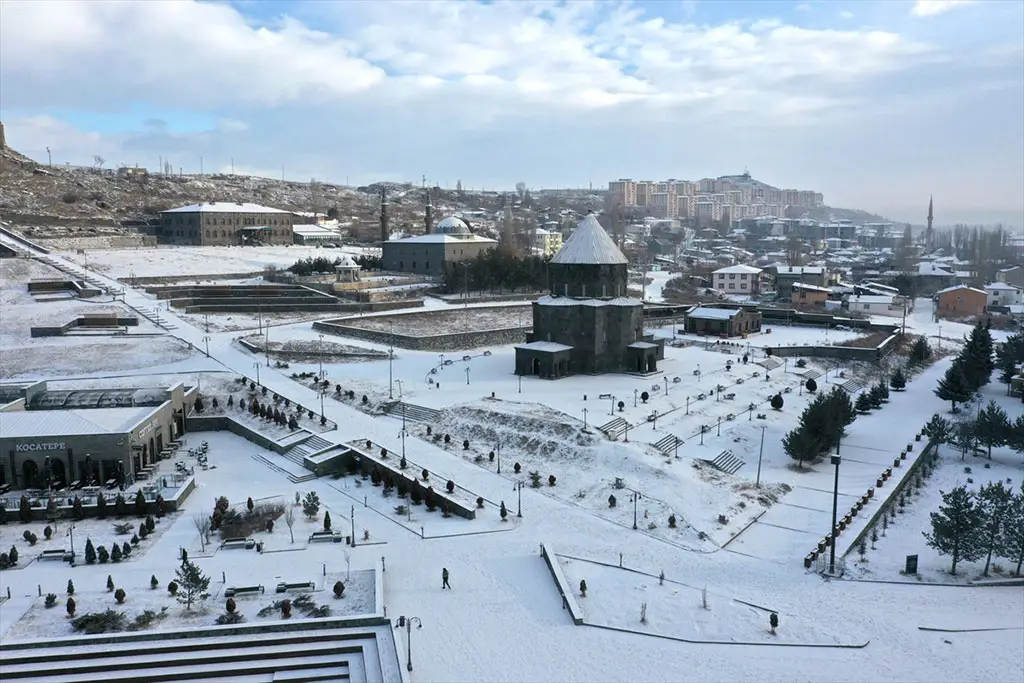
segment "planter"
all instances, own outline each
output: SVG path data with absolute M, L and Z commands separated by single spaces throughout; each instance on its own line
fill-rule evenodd
M 912 443 L 908 443 L 906 449 L 906 450 L 908 453 L 913 451 L 913 445 Z
M 825 550 L 828 544 L 827 539 L 823 539 L 818 542 L 817 551 L 819 553 L 824 553 Z
M 814 558 L 812 553 L 805 556 L 804 561 L 804 565 L 805 569 L 810 569 L 812 565 L 815 558 Z
M 869 488 L 866 494 L 866 498 L 869 499 L 873 498 L 874 492 L 874 488 Z
M 922 435 L 921 434 L 917 434 L 915 437 L 915 441 L 920 442 L 922 437 Z
M 901 462 L 899 458 L 895 458 L 893 462 L 893 467 L 895 468 L 899 468 L 900 466 L 900 462 Z
M 891 477 L 892 473 L 892 468 L 888 468 L 885 472 L 884 474 L 884 478 L 887 479 Z
M 847 523 L 845 519 L 839 521 L 835 534 L 838 537 L 842 531 L 846 529 Z
M 901 451 L 900 455 L 900 459 L 903 460 L 905 460 L 907 456 L 907 452 L 905 451 Z

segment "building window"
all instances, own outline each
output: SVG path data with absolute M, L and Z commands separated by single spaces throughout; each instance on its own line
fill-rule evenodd
M 416 261 L 412 261 L 412 268 L 415 269 L 416 269 L 417 263 Z
M 736 279 L 736 275 L 734 274 L 729 274 L 729 279 L 732 280 Z
M 735 283 L 729 283 L 728 287 L 730 290 L 735 289 Z
M 425 263 L 425 270 L 429 270 L 430 268 L 430 263 L 431 262 L 427 261 Z

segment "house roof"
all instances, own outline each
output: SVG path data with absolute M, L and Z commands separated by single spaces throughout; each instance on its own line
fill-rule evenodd
M 216 202 L 209 202 L 184 206 L 168 210 L 160 213 L 256 213 L 279 214 L 290 214 L 291 212 L 252 203 Z
M 858 295 L 849 297 L 849 303 L 878 304 L 892 305 L 894 300 L 894 296 L 888 295 Z
M 697 307 L 686 314 L 688 318 L 716 320 L 728 320 L 741 312 L 740 309 L 730 309 L 701 307 Z
M 936 294 L 940 295 L 951 292 L 961 290 L 969 290 L 981 294 L 986 295 L 987 293 L 983 290 L 971 287 L 962 284 L 960 285 L 956 285 L 939 290 Z
M 1010 284 L 1002 282 L 996 282 L 988 284 L 984 286 L 985 290 L 1020 290 L 1020 288 Z
M 407 237 L 397 240 L 392 240 L 384 244 L 436 244 L 441 243 L 445 244 L 486 243 L 497 244 L 496 240 L 491 239 L 470 233 L 451 234 L 441 233 L 432 233 L 418 236 Z
M 0 435 L 6 438 L 28 438 L 123 433 L 128 431 L 153 411 L 152 407 L 144 408 L 107 408 L 76 410 L 40 410 L 5 412 L 0 412 Z
M 715 274 L 721 273 L 724 274 L 754 274 L 761 273 L 762 269 L 743 264 L 730 266 L 721 268 L 714 271 Z
M 817 275 L 824 274 L 826 268 L 819 266 L 791 266 L 783 264 L 774 264 L 778 276 L 791 275 Z
M 815 291 L 826 293 L 830 293 L 831 291 L 829 288 L 806 284 L 804 283 L 794 283 L 792 286 L 793 289 Z
M 596 216 L 591 213 L 582 220 L 577 228 L 565 242 L 557 254 L 551 259 L 550 263 L 568 265 L 625 265 L 628 261 L 598 221 Z
M 590 306 L 594 307 L 611 306 L 642 306 L 643 302 L 639 299 L 624 297 L 619 297 L 608 300 L 594 299 L 580 299 L 569 297 L 563 297 L 547 295 L 538 299 L 535 303 L 539 305 L 554 306 Z

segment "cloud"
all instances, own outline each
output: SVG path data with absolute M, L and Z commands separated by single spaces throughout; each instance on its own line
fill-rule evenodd
M 925 17 L 936 16 L 967 5 L 974 4 L 977 0 L 915 0 L 911 12 L 914 16 Z
M 849 11 L 844 10 L 839 13 L 839 16 L 844 19 L 851 19 L 854 17 L 854 13 Z
M 246 16 L 249 4 L 150 1 L 142 3 L 0 2 L 0 99 L 10 145 L 39 159 L 47 146 L 71 161 L 88 161 L 92 155 L 155 167 L 160 156 L 189 170 L 203 157 L 206 168 L 279 169 L 284 163 L 288 177 L 341 181 L 410 180 L 424 174 L 440 183 L 503 187 L 524 179 L 531 185 L 604 184 L 612 176 L 691 177 L 737 172 L 748 164 L 770 183 L 824 190 L 829 201 L 860 201 L 858 193 L 889 192 L 902 198 L 921 191 L 870 176 L 850 192 L 856 167 L 877 168 L 861 136 L 914 121 L 883 155 L 901 154 L 901 161 L 885 166 L 909 171 L 935 130 L 943 130 L 947 145 L 962 138 L 966 119 L 953 120 L 954 104 L 982 93 L 991 110 L 981 116 L 1011 118 L 1020 108 L 1020 38 L 1004 35 L 985 44 L 1007 46 L 999 50 L 953 49 L 923 28 L 910 38 L 873 19 L 860 29 L 833 17 L 836 26 L 792 26 L 777 19 L 740 17 L 699 24 L 697 15 L 672 21 L 629 2 L 449 2 L 297 3 L 282 5 L 291 16 Z M 1003 164 L 991 196 L 1014 196 L 1008 182 L 1017 176 L 1008 138 L 994 158 L 981 159 L 977 143 L 948 151 L 956 166 Z M 168 124 L 94 135 L 86 112 L 135 109 Z M 988 123 L 972 136 L 1016 135 L 1019 125 L 1001 129 Z

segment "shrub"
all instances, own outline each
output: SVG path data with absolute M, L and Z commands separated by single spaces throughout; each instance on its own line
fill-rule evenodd
M 468 439 L 464 439 L 463 444 L 463 448 L 464 450 L 468 450 L 470 446 L 470 443 Z
M 449 493 L 453 493 L 455 489 L 455 484 L 453 480 L 448 480 L 446 484 L 446 489 Z
M 116 535 L 124 535 L 132 532 L 133 528 L 133 523 L 129 522 L 127 523 L 116 523 L 113 525 Z
M 235 600 L 230 597 L 226 601 L 225 608 L 228 613 L 235 613 L 237 606 Z
M 334 596 L 339 599 L 343 597 L 345 587 L 342 581 L 339 580 L 334 583 L 333 590 Z
M 229 625 L 242 623 L 246 620 L 243 615 L 237 612 L 226 612 L 225 614 L 219 615 L 215 621 L 216 625 Z
M 125 559 L 132 553 L 132 547 L 127 541 L 122 544 L 122 555 Z
M 66 610 L 69 617 L 74 617 L 76 609 L 76 603 L 72 597 L 69 597 L 66 602 Z
M 108 551 L 105 546 L 99 546 L 97 550 L 97 554 L 98 560 L 101 564 L 109 561 L 110 555 Z
M 476 500 L 477 507 L 482 509 L 484 506 L 484 500 L 482 497 L 478 497 Z
M 615 508 L 617 504 L 617 500 L 614 494 L 610 494 L 608 498 L 608 502 L 609 508 Z
M 73 619 L 71 623 L 74 630 L 83 632 L 87 634 L 96 634 L 123 631 L 128 617 L 122 612 L 109 609 L 102 613 L 89 613 Z
M 770 404 L 773 409 L 777 411 L 780 411 L 784 405 L 784 400 L 781 394 L 777 394 L 772 397 Z
M 587 586 L 586 581 L 581 579 L 579 586 L 579 589 L 581 597 L 586 597 Z
M 67 584 L 66 591 L 67 595 L 71 596 L 74 595 L 75 590 L 73 582 L 70 578 Z
M 323 527 L 325 531 L 331 531 L 331 519 L 329 511 L 325 511 L 325 514 L 323 522 Z
M 45 540 L 50 540 L 52 536 L 53 531 L 51 527 L 52 526 L 47 525 L 44 529 L 44 536 Z
M 158 579 L 155 575 L 151 575 L 150 584 L 152 590 L 154 590 L 158 587 L 159 583 Z M 173 590 L 172 593 L 173 595 Z
M 148 532 L 151 533 L 155 531 L 155 521 L 152 515 L 148 515 L 145 520 L 145 525 Z
M 291 600 L 287 599 L 283 600 L 280 605 L 283 618 L 290 618 L 292 609 L 292 605 Z
M 11 565 L 10 559 L 8 553 L 0 553 L 0 569 L 8 569 Z
M 44 605 L 47 609 L 55 607 L 57 600 L 57 595 L 52 593 L 47 593 L 45 600 Z
M 552 487 L 556 486 L 556 479 L 555 475 L 549 475 L 548 480 L 548 484 L 551 488 Z
M 503 521 L 506 520 L 508 514 L 507 509 L 503 501 L 502 501 L 500 505 L 500 516 Z
M 30 546 L 34 546 L 37 543 L 38 539 L 37 535 L 35 533 L 26 531 L 26 537 L 25 537 L 28 542 Z
M 179 586 L 178 586 L 177 582 L 172 580 L 167 587 L 169 592 L 171 596 L 176 596 L 178 591 Z
M 107 591 L 109 592 L 113 592 L 115 588 L 115 585 L 111 575 L 108 575 L 106 583 Z
M 16 547 L 12 546 L 11 549 L 7 555 L 8 561 L 11 566 L 17 565 L 19 554 Z
M 422 479 L 426 482 L 429 478 L 429 473 L 428 471 L 425 467 L 421 472 Z
M 110 553 L 110 557 L 111 561 L 116 563 L 121 561 L 122 557 L 122 551 L 120 546 L 116 543 L 112 544 L 112 549 Z
M 126 597 L 126 594 L 123 588 L 119 588 L 115 591 L 114 596 L 117 604 L 123 604 Z
M 514 473 L 518 474 L 521 473 L 521 464 L 517 462 L 515 463 L 514 464 Z
M 91 540 L 87 538 L 84 554 L 85 560 L 87 564 L 94 564 L 97 560 L 97 556 L 95 548 Z
M 668 519 L 668 524 L 669 528 L 675 529 L 677 525 L 677 519 L 675 515 L 671 513 Z

